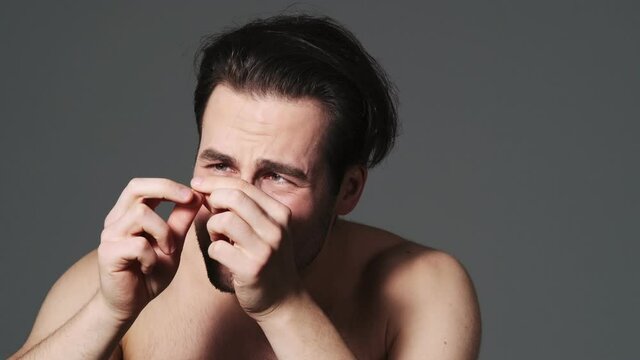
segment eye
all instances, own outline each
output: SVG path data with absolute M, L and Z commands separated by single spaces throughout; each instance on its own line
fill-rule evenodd
M 223 163 L 214 163 L 216 164 L 211 164 L 206 166 L 207 168 L 211 168 L 217 171 L 219 171 L 224 172 L 229 170 L 229 166 L 227 164 Z
M 285 179 L 285 178 L 280 175 L 276 173 L 270 173 L 265 176 L 265 177 L 270 180 L 275 181 L 273 182 L 284 184 L 289 182 Z

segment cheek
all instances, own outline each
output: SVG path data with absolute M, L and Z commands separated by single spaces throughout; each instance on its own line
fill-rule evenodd
M 207 169 L 202 167 L 198 165 L 196 165 L 195 167 L 194 165 L 193 177 L 200 176 L 198 177 L 203 177 L 207 176 Z
M 202 231 L 206 231 L 206 224 L 212 215 L 212 213 L 204 206 L 202 206 L 196 215 L 194 219 L 193 223 L 197 230 Z

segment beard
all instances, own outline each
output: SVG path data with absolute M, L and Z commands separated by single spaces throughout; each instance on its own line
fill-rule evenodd
M 298 272 L 308 267 L 317 256 L 323 245 L 334 222 L 335 218 L 331 212 L 330 207 L 326 206 L 309 224 L 298 224 L 291 224 L 289 234 L 292 243 L 295 265 Z M 208 279 L 215 288 L 225 293 L 235 293 L 233 282 L 233 275 L 229 268 L 208 256 L 208 248 L 212 242 L 211 234 L 208 231 L 206 224 L 212 214 L 207 210 L 207 216 L 196 216 L 194 223 L 195 231 L 199 247 L 203 257 Z M 219 240 L 230 241 L 227 237 L 221 234 L 214 234 L 214 240 Z

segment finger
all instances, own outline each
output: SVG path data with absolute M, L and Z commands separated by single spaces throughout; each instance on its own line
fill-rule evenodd
M 287 224 L 280 224 L 271 217 L 265 214 L 265 211 L 260 208 L 250 197 L 240 190 L 232 189 L 218 189 L 213 191 L 207 199 L 211 206 L 215 208 L 219 207 L 229 209 L 239 215 L 253 230 L 257 234 L 259 238 L 268 243 L 271 247 L 275 249 L 279 248 L 283 233 Z
M 279 224 L 286 225 L 289 221 L 291 216 L 291 212 L 289 208 L 253 185 L 241 179 L 225 176 L 208 176 L 206 177 L 197 177 L 191 180 L 191 187 L 195 190 L 203 193 L 210 194 L 216 189 L 224 188 L 229 189 L 236 189 L 242 191 L 256 203 L 265 213 Z
M 167 223 L 173 234 L 174 244 L 174 249 L 181 253 L 182 246 L 187 233 L 193 221 L 204 201 L 204 195 L 195 192 L 191 202 L 187 204 L 175 204 L 174 208 L 167 219 Z
M 210 258 L 219 262 L 228 268 L 234 275 L 246 278 L 251 275 L 255 266 L 243 252 L 226 241 L 220 240 L 218 241 L 213 241 L 208 248 L 208 254 Z
M 228 211 L 215 214 L 207 221 L 207 229 L 210 234 L 222 234 L 231 240 L 245 252 L 250 257 L 256 260 L 261 260 L 269 257 L 271 248 L 265 241 L 261 240 L 251 227 L 245 221 L 232 211 Z
M 104 242 L 100 245 L 103 249 L 102 253 L 106 256 L 117 260 L 112 263 L 111 273 L 129 269 L 132 262 L 139 262 L 141 271 L 145 274 L 149 274 L 153 269 L 157 261 L 157 255 L 145 237 L 137 236 L 139 237 L 132 237 L 117 241 L 112 241 Z
M 128 209 L 127 213 L 111 226 L 110 233 L 115 237 L 127 237 L 133 235 L 139 235 L 142 233 L 147 233 L 152 237 L 163 252 L 168 255 L 174 251 L 175 247 L 172 231 L 168 225 L 160 216 L 144 204 L 137 204 Z
M 206 198 L 207 202 L 211 208 L 216 209 L 222 208 L 231 210 L 237 214 L 250 226 L 260 239 L 266 242 L 274 249 L 278 249 L 281 241 L 283 232 L 287 224 L 279 224 L 271 217 L 250 197 L 244 192 L 238 189 L 214 189 L 210 195 Z
M 278 226 L 275 222 L 254 200 L 241 190 L 237 189 L 228 189 L 214 189 L 210 195 L 206 197 L 206 201 L 212 209 L 226 209 L 235 213 L 239 216 L 262 238 L 267 239 L 271 239 L 271 233 L 277 230 Z
M 133 203 L 147 201 L 152 209 L 162 200 L 171 201 L 176 203 L 185 204 L 191 201 L 193 196 L 193 192 L 189 187 L 173 181 L 169 179 L 159 178 L 134 178 L 128 184 L 122 192 L 116 203 L 105 219 L 105 227 L 120 218 Z

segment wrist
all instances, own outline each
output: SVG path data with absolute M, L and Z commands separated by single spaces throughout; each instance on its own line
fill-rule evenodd
M 95 312 L 105 326 L 109 326 L 116 329 L 127 329 L 134 321 L 137 315 L 128 315 L 113 309 L 99 290 L 98 290 L 88 305 L 91 311 Z
M 302 289 L 294 296 L 290 297 L 277 308 L 259 320 L 258 324 L 272 347 L 277 357 L 283 359 L 315 358 L 322 359 L 328 358 L 335 359 L 356 359 L 331 321 L 307 291 Z
M 268 327 L 285 327 L 295 319 L 297 314 L 299 314 L 314 305 L 313 301 L 310 296 L 304 288 L 298 287 L 289 293 L 289 295 L 269 311 L 254 317 L 259 326 L 263 328 Z

